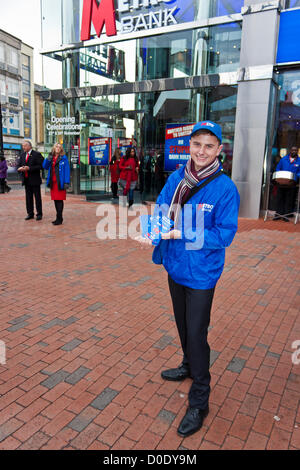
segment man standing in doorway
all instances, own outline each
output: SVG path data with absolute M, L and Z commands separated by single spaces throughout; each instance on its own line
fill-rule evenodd
M 21 175 L 22 183 L 25 187 L 26 201 L 27 216 L 24 220 L 29 220 L 34 218 L 34 198 L 37 212 L 36 220 L 42 220 L 43 215 L 42 210 L 41 185 L 42 181 L 40 173 L 42 169 L 43 159 L 41 153 L 37 152 L 32 149 L 32 145 L 30 141 L 25 140 L 22 145 L 23 151 L 20 157 L 18 165 L 18 171 Z
M 164 380 L 181 381 L 189 377 L 193 380 L 189 393 L 189 405 L 177 431 L 180 436 L 186 437 L 198 431 L 209 411 L 210 381 L 210 348 L 208 342 L 208 330 L 215 287 L 222 273 L 225 259 L 225 248 L 231 244 L 237 230 L 239 204 L 240 200 L 238 192 L 234 184 L 223 172 L 218 158 L 222 149 L 222 131 L 219 125 L 210 121 L 196 123 L 192 131 L 190 142 L 190 158 L 186 164 L 170 175 L 157 200 L 156 213 L 160 212 L 174 221 L 174 230 L 161 235 L 162 239 L 154 249 L 152 262 L 163 265 L 168 274 L 168 282 L 173 305 L 174 314 L 183 353 L 182 363 L 176 368 L 162 371 L 161 375 Z M 148 245 L 150 240 L 139 237 L 137 240 Z M 202 222 L 197 224 L 197 218 Z
M 293 217 L 294 214 L 296 194 L 296 186 L 282 186 L 278 185 L 277 191 L 276 206 L 276 212 L 275 216 L 273 220 L 282 220 L 286 222 L 289 221 L 287 217 Z M 277 165 L 276 172 L 281 171 L 286 171 L 294 173 L 298 178 L 300 175 L 300 159 L 298 155 L 298 148 L 294 146 L 290 149 L 290 153 L 282 158 Z

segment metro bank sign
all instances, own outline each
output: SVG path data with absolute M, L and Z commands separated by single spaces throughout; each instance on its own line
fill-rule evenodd
M 131 33 L 139 31 L 152 29 L 177 24 L 176 15 L 180 9 L 175 5 L 171 8 L 165 7 L 169 4 L 174 4 L 177 0 L 101 0 L 100 3 L 96 0 L 83 0 L 81 36 L 81 41 L 86 41 L 91 39 L 91 29 L 92 23 L 99 38 L 105 25 L 106 36 L 116 36 L 117 32 L 116 11 L 118 11 L 120 18 L 120 28 L 118 32 L 121 34 Z M 142 8 L 149 8 L 148 12 L 143 14 L 140 10 Z M 164 3 L 163 7 L 159 6 Z

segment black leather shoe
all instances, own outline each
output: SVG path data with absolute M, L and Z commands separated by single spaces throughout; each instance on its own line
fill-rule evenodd
M 204 419 L 208 415 L 209 411 L 208 407 L 204 410 L 197 408 L 193 408 L 189 407 L 176 432 L 182 437 L 186 437 L 191 435 L 198 431 L 202 426 Z
M 62 221 L 57 220 L 53 222 L 52 221 L 53 225 L 57 225 L 55 226 L 60 225 L 62 224 Z
M 34 219 L 34 216 L 32 216 L 28 215 L 25 219 L 26 220 Z
M 185 366 L 181 365 L 177 368 L 166 370 L 161 373 L 161 377 L 165 380 L 174 381 L 181 381 L 189 377 L 190 377 L 190 372 L 188 368 Z
M 42 220 L 42 216 L 40 215 L 39 214 L 36 218 L 37 222 L 38 221 Z

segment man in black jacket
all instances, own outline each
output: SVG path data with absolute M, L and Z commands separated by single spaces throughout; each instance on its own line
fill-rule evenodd
M 24 220 L 29 220 L 34 218 L 34 197 L 35 201 L 37 215 L 36 220 L 41 220 L 43 215 L 42 210 L 41 185 L 42 181 L 40 173 L 42 169 L 43 159 L 41 153 L 34 151 L 32 148 L 31 142 L 26 140 L 22 143 L 23 151 L 20 157 L 18 165 L 18 171 L 21 175 L 22 183 L 25 187 L 26 201 L 27 216 Z

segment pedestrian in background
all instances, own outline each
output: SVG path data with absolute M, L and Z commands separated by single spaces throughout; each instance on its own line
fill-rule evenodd
M 7 185 L 6 177 L 7 179 L 7 172 L 8 168 L 6 160 L 4 156 L 1 156 L 0 159 L 0 193 L 3 193 L 8 192 L 12 189 Z
M 21 174 L 22 184 L 25 188 L 27 216 L 24 220 L 29 220 L 34 218 L 34 198 L 37 212 L 36 220 L 42 220 L 43 215 L 42 210 L 41 185 L 42 184 L 41 173 L 43 162 L 43 157 L 40 152 L 37 152 L 32 149 L 31 141 L 25 140 L 22 145 L 23 151 L 21 154 L 17 167 L 18 172 Z
M 119 168 L 121 157 L 121 149 L 117 147 L 110 163 L 109 168 L 111 175 L 111 188 L 114 200 L 118 198 L 118 183 L 120 176 L 120 168 Z
M 120 174 L 119 185 L 123 190 L 123 196 L 127 197 L 128 194 L 129 202 L 128 206 L 131 207 L 134 202 L 134 190 L 137 184 L 138 179 L 139 167 L 139 163 L 136 152 L 136 148 L 130 147 L 126 151 L 126 155 L 121 160 L 119 165 L 120 169 Z
M 48 157 L 44 161 L 43 165 L 44 169 L 48 170 L 47 183 L 47 187 L 49 187 L 51 191 L 51 198 L 54 202 L 56 210 L 56 219 L 51 223 L 54 225 L 61 225 L 63 222 L 63 216 L 64 202 L 66 199 L 66 189 L 68 189 L 70 182 L 70 166 L 62 145 L 57 142 L 53 147 Z

